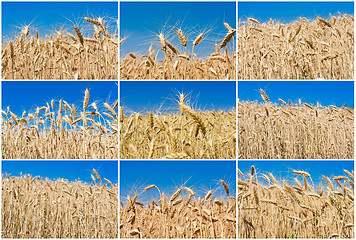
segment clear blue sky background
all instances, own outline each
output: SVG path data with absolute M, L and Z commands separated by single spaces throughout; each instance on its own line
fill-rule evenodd
M 88 183 L 93 183 L 91 177 L 93 167 L 98 173 L 102 179 L 105 178 L 109 179 L 112 183 L 118 183 L 118 161 L 50 161 L 6 161 L 2 160 L 2 174 L 7 173 L 12 175 L 10 176 L 20 176 L 20 173 L 33 175 L 33 177 L 38 175 L 44 178 L 47 177 L 52 180 L 53 179 L 62 178 L 67 179 L 70 181 L 76 181 L 79 177 L 81 181 Z
M 90 91 L 90 95 L 89 104 L 95 101 L 99 109 L 105 108 L 102 103 L 106 102 L 112 105 L 118 98 L 118 83 L 114 81 L 2 81 L 2 109 L 6 111 L 7 106 L 10 106 L 10 110 L 20 116 L 25 109 L 28 113 L 36 111 L 37 106 L 40 107 L 45 106 L 46 102 L 50 102 L 53 98 L 58 106 L 58 101 L 62 99 L 66 101 L 70 104 L 75 104 L 77 109 L 82 109 L 82 104 L 84 97 L 84 92 L 87 87 Z
M 306 161 L 302 160 L 294 161 L 272 161 L 260 160 L 258 161 L 242 160 L 238 162 L 238 168 L 248 177 L 251 171 L 251 166 L 254 165 L 256 169 L 256 172 L 258 175 L 259 182 L 266 184 L 269 183 L 261 176 L 264 174 L 272 173 L 277 180 L 285 179 L 291 183 L 291 184 L 295 185 L 294 180 L 295 176 L 301 183 L 303 180 L 303 178 L 293 173 L 293 170 L 305 171 L 309 173 L 315 185 L 318 186 L 322 178 L 322 175 L 326 176 L 332 179 L 332 177 L 344 175 L 347 176 L 343 169 L 350 171 L 354 170 L 354 161 L 340 161 L 342 160 L 334 161 L 325 160 L 321 161 Z M 241 178 L 240 174 L 238 178 Z
M 338 11 L 343 14 L 347 13 L 353 16 L 354 12 L 354 3 L 350 1 L 351 2 L 343 2 L 339 1 L 331 2 L 327 1 L 313 2 L 304 1 L 296 2 L 281 2 L 278 1 L 274 2 L 238 2 L 238 15 L 240 20 L 245 21 L 247 17 L 251 17 L 263 22 L 269 21 L 270 18 L 277 20 L 283 23 L 287 23 L 295 20 L 299 20 L 299 17 L 305 17 L 309 19 L 315 19 L 317 16 L 325 18 L 329 18 L 329 13 L 335 16 L 339 16 Z
M 353 81 L 240 81 L 238 84 L 238 96 L 240 100 L 258 100 L 259 102 L 263 102 L 259 89 L 263 89 L 268 96 L 271 102 L 278 102 L 279 104 L 278 98 L 280 98 L 287 102 L 289 99 L 297 103 L 299 98 L 303 102 L 316 104 L 318 102 L 324 106 L 333 105 L 340 106 L 344 104 L 349 107 L 354 107 L 354 85 Z
M 85 23 L 88 28 L 82 27 L 82 23 L 86 22 L 83 17 L 104 17 L 104 21 L 106 20 L 110 21 L 109 30 L 111 33 L 115 28 L 117 34 L 117 23 L 115 22 L 118 18 L 118 2 L 87 2 L 83 1 L 77 2 L 34 2 L 2 2 L 2 33 L 4 38 L 12 38 L 14 33 L 17 33 L 21 30 L 15 27 L 24 26 L 31 23 L 33 27 L 37 28 L 39 33 L 42 37 L 54 30 L 59 30 L 63 26 L 72 30 L 73 23 L 79 24 L 81 31 L 89 28 L 91 32 L 93 28 L 90 24 Z
M 215 51 L 214 43 L 220 43 L 226 34 L 227 30 L 222 23 L 227 22 L 231 27 L 236 28 L 236 2 L 182 2 L 121 2 L 120 7 L 120 38 L 127 37 L 127 39 L 121 46 L 121 56 L 125 56 L 128 52 L 138 52 L 143 54 L 147 54 L 149 46 L 154 43 L 153 49 L 157 49 L 161 48 L 157 35 L 163 30 L 163 33 L 169 36 L 167 39 L 182 51 L 184 49 L 179 42 L 176 33 L 171 31 L 169 27 L 174 26 L 182 28 L 184 33 L 188 36 L 188 49 L 191 49 L 192 41 L 204 30 L 212 29 L 207 38 L 197 45 L 194 51 L 199 57 L 205 57 Z
M 179 92 L 182 92 L 187 95 L 187 99 L 191 99 L 191 106 L 203 110 L 209 110 L 216 109 L 229 110 L 236 106 L 236 83 L 232 81 L 120 81 L 120 102 L 124 109 L 124 113 L 137 112 L 144 114 L 148 111 L 160 110 L 164 112 L 179 111 L 176 102 L 179 98 Z
M 131 197 L 136 193 L 140 193 L 138 200 L 143 202 L 159 198 L 158 190 L 154 189 L 141 194 L 145 187 L 149 185 L 154 184 L 163 192 L 170 197 L 179 187 L 183 185 L 191 188 L 195 193 L 196 197 L 202 196 L 204 197 L 208 190 L 214 190 L 214 197 L 227 197 L 220 181 L 222 179 L 228 184 L 230 191 L 230 196 L 236 195 L 236 161 L 131 161 L 120 161 L 120 194 L 124 203 L 126 196 L 130 195 Z M 186 194 L 184 189 L 182 193 Z

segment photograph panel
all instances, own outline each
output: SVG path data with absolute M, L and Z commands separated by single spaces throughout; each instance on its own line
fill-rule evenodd
M 1 113 L 2 123 L 2 159 L 118 159 L 118 82 L 112 81 L 15 81 L 2 81 L 2 109 Z
M 120 79 L 124 80 L 141 79 L 151 80 L 156 79 L 198 79 L 207 80 L 214 79 L 225 80 L 236 79 L 236 2 L 167 2 L 162 1 L 158 2 L 120 2 Z
M 68 238 L 75 239 L 80 238 L 89 239 L 96 238 L 101 239 L 108 238 L 113 239 L 118 238 L 118 161 L 6 161 L 2 160 L 2 195 L 1 224 L 2 228 L 1 237 L 18 239 L 22 238 L 31 239 L 52 238 L 50 239 Z
M 211 238 L 220 239 L 236 238 L 236 161 L 141 161 L 132 160 L 120 162 L 120 199 L 121 203 L 120 214 L 120 238 L 181 238 L 197 238 L 204 239 Z
M 340 161 L 313 161 L 309 160 L 297 161 L 244 160 L 240 160 L 238 164 L 238 238 L 242 239 L 265 238 L 263 239 L 297 238 L 304 239 L 345 238 L 354 239 L 354 160 Z
M 2 54 L 1 58 L 2 68 L 2 78 L 9 80 L 60 80 L 64 79 L 73 80 L 83 79 L 88 80 L 118 80 L 118 2 L 71 2 L 67 1 L 57 2 L 15 2 L 11 2 L 2 2 Z
M 236 159 L 236 83 L 232 81 L 171 81 L 167 82 L 157 81 L 120 81 L 120 119 L 121 123 L 120 142 L 120 159 Z
M 238 106 L 238 155 L 239 159 L 354 159 L 354 82 L 349 81 L 241 81 L 238 84 L 238 95 L 239 99 Z
M 354 79 L 354 2 L 329 1 L 325 2 L 320 1 L 316 2 L 305 1 L 293 2 L 239 2 L 238 8 L 239 14 L 238 39 L 238 79 L 283 79 L 287 80 L 312 79 L 341 79 L 345 80 Z

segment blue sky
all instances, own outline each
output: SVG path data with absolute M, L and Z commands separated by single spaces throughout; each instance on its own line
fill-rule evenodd
M 191 99 L 192 106 L 204 110 L 220 109 L 224 110 L 228 110 L 236 106 L 236 83 L 232 81 L 121 81 L 120 86 L 120 100 L 121 104 L 124 108 L 124 112 L 130 111 L 144 113 L 151 111 L 158 110 L 161 106 L 161 111 L 178 111 L 177 105 L 175 102 L 178 98 L 179 92 L 183 92 L 187 95 L 187 99 Z
M 353 81 L 240 81 L 238 84 L 238 96 L 240 100 L 258 100 L 259 102 L 263 102 L 259 89 L 263 89 L 272 102 L 279 102 L 277 98 L 280 98 L 287 102 L 289 98 L 293 102 L 298 102 L 299 98 L 303 102 L 316 104 L 318 102 L 324 106 L 333 105 L 340 106 L 344 104 L 349 107 L 354 107 L 354 85 Z
M 12 175 L 10 176 L 20 176 L 20 173 L 27 174 L 34 176 L 38 175 L 44 178 L 47 177 L 50 179 L 64 178 L 70 181 L 76 181 L 79 177 L 81 181 L 88 183 L 92 183 L 91 174 L 93 174 L 92 170 L 94 167 L 102 179 L 105 178 L 109 179 L 112 183 L 118 183 L 118 161 L 50 161 L 6 161 L 2 160 L 2 174 L 7 173 Z
M 182 185 L 189 187 L 194 191 L 197 197 L 204 196 L 208 190 L 215 190 L 213 197 L 226 196 L 226 195 L 220 181 L 222 178 L 228 185 L 232 196 L 236 194 L 236 161 L 135 161 L 129 160 L 131 161 L 120 161 L 120 196 L 125 197 L 128 195 L 133 196 L 136 192 L 141 193 L 143 189 L 149 185 L 154 184 L 163 192 L 169 196 L 175 192 Z M 158 192 L 155 188 L 139 196 L 139 201 L 147 201 L 159 198 Z
M 75 104 L 77 108 L 82 106 L 84 94 L 86 88 L 90 89 L 90 95 L 89 104 L 95 101 L 100 110 L 100 107 L 104 108 L 103 103 L 107 102 L 112 105 L 118 98 L 118 83 L 113 81 L 2 81 L 2 109 L 6 110 L 7 106 L 10 106 L 10 110 L 17 115 L 21 115 L 24 110 L 28 112 L 36 110 L 37 106 L 41 107 L 53 99 L 57 102 L 62 99 L 66 101 L 70 104 Z
M 277 180 L 285 179 L 290 181 L 294 183 L 294 179 L 296 176 L 300 182 L 303 178 L 293 173 L 293 170 L 305 171 L 309 173 L 315 185 L 319 184 L 322 178 L 322 175 L 326 176 L 330 178 L 337 176 L 345 175 L 347 176 L 343 169 L 350 171 L 354 170 L 354 161 L 343 161 L 339 160 L 335 161 L 308 161 L 310 160 L 305 161 L 301 160 L 295 161 L 270 161 L 262 160 L 258 161 L 254 160 L 250 161 L 250 160 L 238 161 L 238 167 L 245 175 L 249 176 L 251 170 L 251 166 L 254 165 L 256 169 L 256 173 L 258 174 L 258 178 L 261 183 L 267 184 L 268 182 L 262 178 L 262 174 L 267 174 L 271 172 Z
M 287 23 L 295 20 L 299 20 L 299 17 L 305 17 L 309 19 L 315 19 L 317 16 L 325 18 L 328 18 L 330 12 L 333 15 L 338 16 L 338 11 L 343 14 L 347 13 L 353 15 L 354 13 L 354 7 L 353 2 L 345 2 L 337 1 L 333 2 L 329 1 L 311 2 L 306 1 L 296 2 L 281 2 L 278 1 L 274 2 L 238 2 L 238 13 L 239 19 L 245 21 L 247 17 L 251 17 L 263 22 L 269 21 L 270 18 L 278 20 L 283 23 Z
M 87 2 L 81 1 L 79 2 L 2 2 L 2 33 L 5 39 L 13 36 L 14 32 L 17 33 L 21 30 L 15 27 L 28 25 L 32 22 L 31 26 L 37 29 L 41 37 L 43 37 L 51 31 L 61 29 L 62 26 L 72 29 L 74 22 L 75 24 L 86 22 L 83 17 L 104 17 L 104 21 L 108 19 L 111 23 L 108 31 L 116 29 L 117 24 L 113 21 L 118 19 L 118 2 Z M 82 24 L 79 24 L 81 31 L 83 31 Z
M 147 54 L 149 46 L 153 43 L 154 45 L 153 49 L 160 49 L 160 44 L 157 36 L 163 28 L 163 34 L 168 35 L 169 42 L 182 50 L 181 46 L 174 31 L 172 33 L 170 26 L 182 27 L 184 33 L 188 36 L 188 49 L 191 49 L 191 42 L 204 30 L 212 29 L 205 39 L 196 47 L 194 51 L 198 56 L 206 57 L 215 51 L 214 43 L 220 42 L 226 34 L 227 30 L 222 23 L 227 22 L 231 27 L 236 28 L 236 2 L 122 2 L 120 5 L 120 36 L 128 38 L 121 46 L 121 55 L 123 56 L 130 52 L 139 52 Z

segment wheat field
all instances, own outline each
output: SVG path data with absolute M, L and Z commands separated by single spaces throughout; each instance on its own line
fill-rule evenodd
M 136 194 L 133 197 L 127 196 L 126 204 L 123 203 L 123 198 L 121 198 L 120 219 L 120 238 L 198 238 L 202 239 L 207 238 L 236 238 L 236 197 L 230 195 L 230 189 L 223 179 L 221 183 L 225 191 L 224 196 L 214 196 L 214 190 L 208 190 L 203 198 L 195 196 L 195 192 L 191 188 L 183 186 L 179 188 L 169 197 L 159 190 L 158 186 L 154 185 L 150 185 L 145 188 L 142 193 Z M 158 191 L 160 195 L 160 199 L 156 201 L 152 199 L 152 202 L 144 204 L 139 201 L 139 196 L 146 193 L 148 191 Z
M 325 107 L 320 105 L 314 106 L 307 103 L 292 103 L 291 101 L 287 103 L 281 98 L 279 103 L 271 103 L 267 96 L 261 88 L 261 95 L 264 100 L 264 103 L 245 101 L 238 102 L 238 116 L 239 120 L 238 129 L 238 157 L 241 159 L 354 159 L 354 110 L 347 107 L 337 107 L 332 105 Z
M 319 17 L 311 21 L 306 18 L 302 18 L 293 22 L 285 24 L 272 20 L 266 23 L 260 23 L 257 19 L 249 18 L 245 22 L 239 21 L 238 36 L 238 79 L 354 79 L 354 17 L 350 15 L 340 13 L 339 16 L 332 16 L 328 19 L 324 19 Z
M 71 104 L 62 99 L 58 101 L 54 100 L 41 107 L 34 106 L 35 111 L 31 112 L 24 111 L 20 117 L 12 112 L 10 107 L 1 111 L 2 116 L 1 120 L 2 156 L 3 159 L 118 159 L 118 114 L 117 112 L 118 100 L 113 104 L 105 102 L 98 107 L 95 101 L 90 103 L 90 91 L 86 88 L 82 106 Z
M 125 116 L 123 112 L 123 107 L 120 108 L 120 158 L 123 159 L 236 159 L 236 110 L 232 109 L 228 111 L 201 111 L 190 107 L 184 94 L 180 94 L 179 100 L 177 102 L 180 111 L 176 113 L 166 113 L 157 111 L 156 113 L 150 112 L 146 115 L 141 115 L 137 113 Z
M 327 176 L 323 176 L 318 187 L 313 185 L 313 180 L 309 173 L 302 171 L 293 170 L 295 176 L 293 185 L 288 179 L 277 180 L 272 173 L 261 174 L 257 174 L 255 167 L 252 165 L 250 173 L 242 173 L 239 169 L 240 178 L 238 178 L 238 232 L 239 238 L 314 238 L 318 239 L 325 238 L 354 238 L 354 173 L 344 170 L 346 175 L 340 176 L 335 176 L 331 179 Z M 262 177 L 268 184 L 261 183 Z
M 55 30 L 52 34 L 41 37 L 41 33 L 30 25 L 24 26 L 18 34 L 11 36 L 9 41 L 3 41 L 1 57 L 2 75 L 2 79 L 42 79 L 46 80 L 51 79 L 59 80 L 64 79 L 107 79 L 118 79 L 118 20 L 99 18 L 95 19 L 87 17 L 84 17 L 85 22 L 79 26 L 75 24 L 67 29 Z M 116 29 L 112 29 L 110 22 L 116 22 Z M 90 35 L 92 31 L 94 35 Z
M 7 175 L 2 177 L 2 192 L 1 221 L 2 227 L 1 238 L 38 238 L 87 238 L 109 238 L 113 239 L 118 238 L 118 186 L 107 179 L 102 180 L 94 168 L 92 177 L 95 184 L 86 184 L 80 181 L 70 182 L 68 180 L 58 179 L 54 181 L 37 176 L 23 175 L 18 177 L 14 177 Z
M 175 28 L 166 34 L 162 32 L 154 37 L 158 40 L 160 46 L 155 50 L 151 45 L 146 54 L 130 53 L 123 57 L 120 61 L 120 79 L 202 79 L 236 79 L 236 58 L 235 35 L 236 29 L 233 29 L 228 23 L 224 23 L 226 30 L 226 34 L 223 39 L 220 39 L 218 43 L 211 47 L 211 53 L 209 57 L 203 58 L 198 58 L 194 51 L 206 37 L 206 33 L 196 33 L 194 37 L 190 39 L 191 34 L 188 35 L 182 28 Z M 125 42 L 130 40 L 123 37 L 120 42 L 121 48 L 125 48 Z M 159 59 L 158 54 L 162 51 L 164 55 L 164 59 Z M 173 42 L 177 43 L 175 46 Z

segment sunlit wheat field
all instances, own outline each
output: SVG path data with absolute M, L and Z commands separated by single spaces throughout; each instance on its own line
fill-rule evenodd
M 52 180 L 38 176 L 32 176 L 27 174 L 19 176 L 12 176 L 4 173 L 2 177 L 2 191 L 1 222 L 2 229 L 1 238 L 53 238 L 102 238 L 118 239 L 118 188 L 117 184 L 113 184 L 109 179 L 102 178 L 94 168 L 91 176 L 93 181 L 90 185 L 79 180 L 75 181 L 69 181 L 65 179 Z
M 84 79 L 88 80 L 93 79 L 118 79 L 118 22 L 117 18 L 109 17 L 93 17 L 89 15 L 80 17 L 74 20 L 67 20 L 67 22 L 57 23 L 57 25 L 62 24 L 62 28 L 47 30 L 45 35 L 40 30 L 36 29 L 35 24 L 30 24 L 19 27 L 19 31 L 14 33 L 10 36 L 3 37 L 2 42 L 1 63 L 2 69 L 1 71 L 3 79 L 24 79 L 28 80 L 37 79 L 41 79 L 45 80 L 52 79 L 56 80 L 67 79 Z
M 331 16 L 327 18 L 316 17 L 315 19 L 309 19 L 301 17 L 292 22 L 284 23 L 271 19 L 267 22 L 260 22 L 256 19 L 248 17 L 245 21 L 239 20 L 238 33 L 238 79 L 354 79 L 354 18 L 352 15 L 339 13 L 339 16 Z
M 236 78 L 236 57 L 234 37 L 236 30 L 231 27 L 228 23 L 224 23 L 226 30 L 226 35 L 219 43 L 211 46 L 210 56 L 205 58 L 198 58 L 194 53 L 194 48 L 197 48 L 199 43 L 204 40 L 204 34 L 201 33 L 189 39 L 180 27 L 174 30 L 166 36 L 162 33 L 156 36 L 159 41 L 161 46 L 158 48 L 149 47 L 147 53 L 143 55 L 141 54 L 130 53 L 122 58 L 120 62 L 120 78 L 125 79 L 218 79 L 232 79 Z M 165 54 L 163 60 L 157 59 L 157 53 L 161 51 Z M 172 45 L 173 38 L 180 41 L 179 45 Z M 187 46 L 188 41 L 191 42 L 191 47 L 189 50 Z M 129 40 L 121 39 L 120 45 Z M 228 45 L 231 42 L 232 47 L 228 49 Z
M 42 106 L 34 106 L 27 111 L 25 110 L 20 114 L 13 113 L 10 105 L 1 111 L 1 119 L 2 159 L 118 159 L 118 100 L 105 101 L 96 99 L 90 99 L 90 90 L 86 89 L 83 96 L 79 97 L 83 99 L 81 105 L 69 103 L 63 99 L 53 99 Z
M 195 189 L 187 186 L 181 186 L 175 190 L 172 195 L 168 195 L 161 191 L 158 186 L 152 184 L 147 186 L 141 191 L 131 196 L 122 197 L 120 211 L 120 237 L 123 238 L 217 238 L 236 238 L 236 196 L 231 194 L 228 184 L 221 178 L 221 185 L 214 189 L 206 191 L 202 197 L 195 196 Z M 144 203 L 140 202 L 140 196 L 150 193 L 148 191 L 157 191 L 160 197 Z
M 281 179 L 277 178 L 270 172 L 266 172 L 262 169 L 256 169 L 252 164 L 250 172 L 241 172 L 239 169 L 238 188 L 238 232 L 239 238 L 313 238 L 317 239 L 328 238 L 354 238 L 354 173 L 345 169 L 343 175 L 337 176 L 326 176 L 322 175 L 321 179 L 315 179 L 312 175 L 305 171 L 299 170 L 292 170 L 294 176 L 287 176 Z M 318 170 L 323 174 L 323 168 Z
M 193 79 L 216 80 L 231 80 L 236 79 L 236 3 L 232 2 L 164 2 L 160 3 L 152 2 L 143 3 L 139 2 L 121 3 L 120 42 L 120 78 L 124 80 L 157 79 L 176 79 L 180 80 Z M 138 17 L 131 17 L 137 12 Z M 152 13 L 158 10 L 157 15 Z M 133 14 L 127 14 L 128 10 Z
M 264 91 L 260 89 L 262 98 L 265 102 L 251 101 L 239 101 L 238 104 L 238 154 L 240 159 L 353 159 L 354 155 L 354 108 L 343 106 L 338 107 L 333 105 L 328 106 L 316 105 L 304 103 L 300 100 L 296 103 L 290 101 L 286 102 L 280 98 L 278 103 L 272 103 Z
M 174 104 L 179 111 L 161 112 L 160 110 L 149 112 L 145 115 L 138 113 L 124 114 L 124 107 L 120 107 L 120 158 L 125 159 L 236 159 L 236 109 L 225 110 L 209 110 L 203 111 L 192 107 L 189 100 L 184 93 L 180 93 L 178 98 Z

